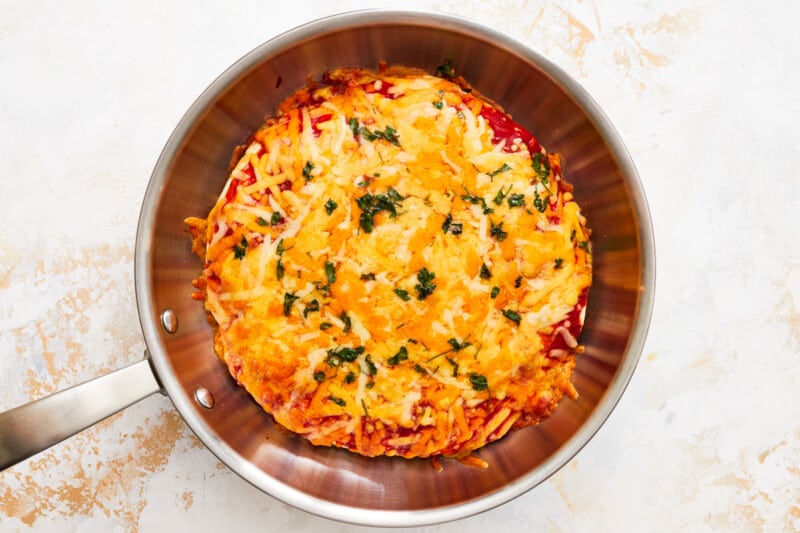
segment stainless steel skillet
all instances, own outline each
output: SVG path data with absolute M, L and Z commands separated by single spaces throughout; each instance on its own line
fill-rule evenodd
M 152 393 L 166 393 L 200 440 L 231 469 L 264 492 L 304 510 L 333 519 L 372 525 L 409 526 L 453 520 L 495 507 L 533 488 L 566 463 L 598 430 L 620 398 L 634 370 L 645 339 L 654 296 L 655 270 L 653 235 L 645 197 L 634 165 L 615 129 L 588 94 L 564 72 L 532 50 L 495 31 L 450 16 L 404 11 L 367 11 L 334 16 L 296 28 L 260 46 L 229 68 L 198 98 L 175 129 L 155 167 L 142 206 L 136 241 L 135 271 L 137 303 L 149 357 L 133 365 L 61 393 L 0 414 L 0 468 L 6 468 Z M 385 458 L 369 459 L 340 450 L 315 447 L 275 427 L 270 420 L 231 379 L 211 348 L 211 333 L 201 305 L 188 297 L 200 263 L 192 254 L 182 219 L 207 213 L 225 182 L 230 154 L 291 91 L 330 68 L 345 66 L 376 67 L 380 60 L 433 71 L 446 57 L 479 91 L 501 104 L 549 149 L 563 155 L 565 173 L 593 229 L 594 279 L 582 342 L 587 347 L 576 368 L 573 381 L 581 395 L 577 401 L 564 400 L 554 415 L 540 426 L 516 432 L 478 452 L 491 466 L 484 471 L 446 462 L 444 471 L 437 474 L 428 462 Z

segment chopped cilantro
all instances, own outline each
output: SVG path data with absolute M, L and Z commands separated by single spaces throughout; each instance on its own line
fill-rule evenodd
M 291 307 L 294 302 L 300 298 L 292 293 L 286 292 L 284 296 L 283 309 L 283 314 L 288 317 L 290 315 Z
M 521 287 L 522 281 L 522 276 L 518 276 L 515 280 L 514 284 L 515 288 L 517 288 Z
M 313 377 L 315 381 L 320 382 L 325 381 L 323 380 L 327 377 L 326 376 L 325 372 L 321 371 L 319 371 L 314 373 Z
M 454 338 L 450 338 L 447 342 L 452 347 L 453 351 L 457 352 L 467 347 L 471 346 L 471 343 L 466 340 L 460 342 Z
M 453 373 L 452 375 L 454 378 L 457 377 L 459 368 L 459 364 L 454 360 L 452 358 L 446 357 L 447 362 L 453 367 Z
M 562 267 L 563 263 L 563 259 L 561 258 L 556 258 L 554 263 L 554 267 L 555 269 L 559 269 Z
M 329 322 L 322 322 L 319 327 L 320 327 L 320 330 L 324 331 L 333 327 L 333 324 Z
M 540 181 L 545 185 L 549 184 L 548 183 L 548 178 L 550 171 L 549 164 L 546 157 L 541 153 L 534 153 L 532 159 L 533 159 L 532 164 L 534 170 L 539 177 Z
M 360 277 L 361 280 L 366 281 L 373 281 L 377 278 L 376 277 L 374 273 L 369 273 L 365 274 L 362 274 Z
M 455 70 L 450 59 L 445 59 L 442 64 L 439 65 L 435 71 L 435 75 L 442 78 L 448 79 L 452 78 L 456 76 Z
M 419 373 L 422 374 L 427 374 L 427 370 L 425 368 L 418 364 L 415 364 L 414 366 L 414 370 Z
M 498 192 L 493 199 L 493 201 L 496 205 L 500 206 L 508 193 L 509 193 L 513 186 L 509 184 L 508 190 L 504 191 L 502 187 L 500 188 Z
M 328 199 L 324 205 L 327 215 L 331 215 L 334 210 L 338 207 L 338 204 L 332 199 Z
M 367 366 L 367 371 L 368 375 L 373 376 L 377 374 L 377 368 L 376 366 L 371 359 L 371 355 L 367 355 L 365 359 L 365 362 Z
M 413 287 L 417 292 L 417 300 L 423 300 L 433 293 L 437 285 L 431 282 L 435 277 L 435 273 L 429 271 L 424 266 L 417 274 L 417 279 L 420 282 Z
M 487 267 L 485 263 L 481 265 L 479 276 L 483 279 L 490 279 L 492 274 L 488 267 Z
M 589 251 L 589 246 L 588 241 L 581 241 L 577 246 L 582 249 L 588 253 Z
M 503 172 L 505 172 L 511 170 L 511 167 L 506 163 L 505 162 L 502 166 L 495 170 L 487 173 L 487 174 L 492 178 Z
M 282 258 L 279 257 L 276 267 L 276 276 L 277 280 L 281 280 L 284 276 L 284 272 L 285 272 L 284 266 L 282 262 Z
M 547 201 L 541 198 L 538 192 L 538 190 L 534 190 L 535 197 L 533 203 L 534 207 L 541 213 L 545 212 L 547 205 Z
M 352 362 L 356 360 L 359 355 L 363 354 L 365 350 L 363 346 L 354 348 L 342 347 L 327 350 L 328 357 L 326 359 L 327 364 L 332 367 L 338 367 L 344 362 Z
M 404 301 L 408 301 L 410 300 L 410 296 L 408 292 L 408 291 L 402 289 L 396 288 L 394 290 L 395 294 L 399 297 Z
M 326 286 L 328 290 L 332 284 L 336 281 L 336 276 L 335 265 L 331 262 L 325 262 L 325 270 L 326 278 L 328 282 Z
M 452 222 L 452 215 L 448 213 L 442 226 L 443 233 L 447 233 L 449 232 L 454 235 L 458 235 L 462 233 L 463 229 L 462 223 L 456 223 Z
M 280 257 L 284 252 L 285 250 L 284 245 L 284 241 L 282 238 L 278 243 L 276 248 L 276 252 Z
M 346 402 L 342 399 L 334 396 L 329 396 L 329 400 L 337 405 L 341 406 L 342 407 L 346 406 Z
M 269 224 L 269 222 L 265 219 L 263 217 L 259 216 L 256 220 L 259 226 L 268 226 Z
M 389 188 L 388 194 L 380 194 L 374 195 L 370 193 L 366 193 L 355 200 L 362 212 L 359 218 L 360 226 L 366 233 L 371 233 L 374 228 L 374 216 L 382 211 L 387 211 L 392 218 L 397 217 L 397 211 L 396 207 L 402 203 L 403 197 L 393 189 Z
M 344 323 L 343 332 L 344 334 L 348 334 L 350 331 L 352 327 L 352 323 L 350 318 L 347 313 L 344 311 L 339 315 L 339 319 Z
M 496 224 L 490 220 L 491 225 L 490 230 L 490 235 L 494 237 L 499 242 L 501 242 L 507 238 L 508 234 L 507 232 L 503 230 L 503 222 Z
M 408 359 L 408 353 L 407 348 L 403 345 L 396 354 L 387 360 L 387 362 L 390 366 L 394 366 Z
M 280 223 L 283 219 L 283 217 L 280 212 L 276 211 L 272 213 L 270 220 L 271 225 L 274 226 Z
M 443 101 L 441 100 L 437 101 L 432 102 L 433 106 L 441 110 L 443 107 Z
M 303 311 L 303 317 L 306 318 L 309 313 L 319 311 L 320 309 L 320 305 L 319 300 L 313 299 L 306 305 Z
M 314 166 L 311 162 L 312 161 L 307 161 L 302 171 L 303 177 L 304 177 L 306 181 L 310 181 L 313 177 L 311 173 L 315 167 Z
M 348 120 L 348 124 L 354 136 L 358 136 L 359 132 L 359 124 L 358 120 L 354 117 L 352 117 Z
M 245 236 L 242 235 L 240 243 L 233 246 L 234 254 L 235 258 L 240 260 L 244 258 L 248 247 L 248 242 Z
M 490 294 L 490 298 L 493 299 L 494 299 L 499 295 L 500 289 L 500 288 L 496 286 L 494 287 L 493 287 Z
M 349 372 L 345 377 L 345 383 L 349 384 L 354 382 L 356 378 L 356 377 L 355 373 L 351 372 Z
M 502 312 L 503 316 L 513 322 L 518 326 L 520 326 L 521 318 L 518 312 L 507 309 L 503 309 Z
M 474 373 L 470 373 L 469 377 L 472 388 L 477 391 L 482 391 L 488 389 L 488 385 L 487 378 L 482 375 Z
M 515 193 L 508 196 L 507 203 L 510 208 L 517 207 L 521 207 L 525 204 L 524 194 Z

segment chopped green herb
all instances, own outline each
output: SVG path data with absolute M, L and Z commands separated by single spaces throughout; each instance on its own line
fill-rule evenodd
M 519 327 L 521 320 L 520 314 L 515 311 L 507 309 L 503 309 L 502 312 L 503 316 L 515 323 Z
M 438 66 L 435 72 L 435 75 L 442 78 L 449 79 L 455 77 L 456 73 L 450 59 L 445 59 L 443 63 Z
M 321 371 L 319 371 L 314 373 L 313 377 L 315 381 L 320 382 L 325 381 L 323 380 L 327 377 L 326 376 L 325 372 Z
M 365 386 L 365 388 L 370 389 L 371 389 L 374 387 L 375 383 L 374 381 L 369 381 Z
M 477 391 L 482 391 L 488 389 L 488 385 L 487 378 L 482 375 L 474 373 L 470 373 L 469 377 L 472 388 Z
M 334 396 L 329 396 L 329 400 L 334 403 L 342 407 L 346 406 L 346 402 L 342 399 Z
M 550 171 L 549 164 L 546 157 L 541 153 L 534 153 L 532 159 L 533 159 L 532 164 L 534 170 L 538 175 L 540 180 L 544 185 L 548 185 L 548 178 Z
M 363 398 L 362 398 L 360 403 L 361 403 L 362 408 L 366 417 L 369 417 L 369 412 L 367 408 L 366 404 Z
M 471 343 L 466 340 L 459 342 L 456 338 L 451 338 L 447 341 L 453 349 L 453 351 L 457 352 L 467 347 L 471 346 Z
M 397 130 L 390 125 L 387 125 L 383 131 L 379 130 L 370 131 L 370 130 L 363 126 L 358 128 L 357 133 L 359 135 L 368 141 L 372 142 L 378 139 L 382 139 L 396 146 L 400 146 L 398 134 Z
M 306 181 L 311 181 L 312 177 L 311 173 L 315 167 L 314 166 L 311 162 L 312 161 L 307 161 L 302 171 L 303 177 L 304 177 Z
M 433 293 L 437 285 L 431 282 L 435 277 L 435 273 L 429 271 L 424 266 L 417 274 L 417 279 L 420 282 L 413 287 L 417 292 L 417 300 L 423 300 Z
M 244 258 L 248 247 L 248 242 L 245 236 L 242 235 L 240 243 L 233 246 L 234 253 L 234 257 L 240 260 Z
M 499 242 L 501 242 L 507 238 L 508 234 L 507 232 L 503 230 L 503 222 L 496 224 L 492 221 L 490 221 L 490 235 L 494 237 Z
M 507 203 L 510 208 L 516 207 L 520 207 L 524 206 L 525 200 L 523 194 L 516 193 L 508 196 Z
M 324 205 L 327 215 L 331 215 L 334 210 L 338 207 L 338 204 L 332 199 L 328 199 Z
M 563 263 L 563 259 L 561 258 L 556 258 L 554 263 L 554 267 L 557 269 L 559 269 L 562 267 Z
M 396 191 L 393 187 L 389 187 L 387 191 L 387 196 L 392 202 L 396 204 L 400 204 L 405 198 Z
M 367 371 L 368 375 L 373 376 L 377 375 L 377 368 L 376 366 L 371 359 L 371 355 L 367 355 L 365 359 L 365 362 L 367 366 Z
M 456 223 L 452 222 L 452 215 L 448 213 L 442 226 L 443 233 L 447 233 L 449 232 L 454 235 L 458 235 L 462 233 L 463 229 L 462 223 Z
M 433 106 L 441 110 L 443 107 L 443 102 L 441 99 L 440 101 L 436 101 L 432 102 Z
M 294 302 L 300 298 L 292 293 L 286 292 L 284 296 L 283 309 L 283 314 L 288 317 L 290 315 L 291 307 Z
M 280 212 L 276 211 L 272 213 L 270 220 L 271 225 L 274 226 L 280 223 L 283 219 L 283 217 Z
M 511 170 L 511 167 L 506 163 L 505 162 L 502 166 L 495 170 L 488 173 L 488 175 L 492 178 L 503 172 L 505 172 Z
M 418 364 L 415 364 L 414 366 L 414 370 L 419 373 L 422 374 L 427 374 L 427 370 L 425 368 Z
M 410 296 L 408 292 L 408 291 L 402 289 L 396 288 L 394 290 L 395 294 L 399 297 L 404 301 L 408 301 L 410 300 Z
M 523 279 L 522 276 L 518 276 L 515 280 L 514 284 L 515 288 L 519 288 L 521 287 L 522 279 Z
M 372 132 L 366 128 L 361 126 L 358 130 L 358 134 L 362 137 L 371 142 L 375 141 L 378 137 Z
M 354 136 L 358 136 L 359 132 L 359 125 L 358 121 L 355 117 L 351 117 L 348 121 L 348 124 Z
M 276 248 L 276 252 L 280 257 L 284 252 L 285 250 L 284 245 L 284 241 L 282 238 L 278 243 Z
M 335 265 L 331 262 L 325 262 L 325 270 L 326 278 L 328 282 L 327 287 L 328 289 L 336 280 L 336 276 Z
M 397 214 L 396 206 L 398 206 L 404 198 L 400 195 L 394 189 L 390 188 L 387 194 L 380 194 L 374 195 L 368 192 L 355 200 L 362 212 L 359 218 L 360 226 L 366 233 L 371 233 L 374 227 L 374 216 L 382 211 L 387 211 L 393 219 Z
M 498 192 L 493 199 L 493 201 L 497 206 L 501 205 L 506 196 L 511 190 L 513 186 L 514 185 L 509 185 L 508 190 L 504 191 L 502 187 L 500 188 Z
M 494 299 L 499 295 L 500 289 L 500 288 L 496 286 L 494 287 L 493 287 L 490 294 L 490 298 L 493 299 Z
M 344 334 L 348 334 L 350 331 L 352 327 L 351 319 L 345 311 L 344 311 L 339 315 L 339 319 L 344 323 L 343 332 Z
M 354 382 L 356 378 L 356 377 L 355 373 L 351 372 L 349 372 L 345 377 L 345 383 L 349 384 Z
M 327 364 L 332 367 L 338 367 L 343 362 L 352 362 L 356 360 L 358 356 L 364 353 L 365 349 L 363 346 L 354 348 L 346 347 L 340 347 L 327 350 L 328 356 L 326 360 Z
M 277 280 L 281 280 L 284 276 L 285 271 L 284 266 L 282 262 L 282 258 L 279 257 L 278 261 L 276 265 L 276 276 Z
M 408 352 L 405 346 L 402 346 L 396 354 L 387 360 L 387 362 L 390 366 L 394 366 L 408 359 Z
M 492 274 L 488 267 L 487 267 L 485 263 L 481 265 L 479 276 L 483 279 L 490 279 Z
M 459 368 L 459 364 L 454 360 L 448 357 L 446 357 L 447 362 L 453 367 L 453 372 L 452 377 L 457 377 L 458 372 Z
M 577 246 L 582 249 L 588 253 L 589 251 L 589 246 L 588 241 L 581 241 Z
M 320 330 L 324 331 L 333 327 L 333 324 L 329 322 L 322 322 L 319 327 L 320 327 Z
M 310 312 L 316 312 L 320 310 L 320 305 L 319 300 L 313 299 L 306 305 L 303 311 L 303 317 L 306 318 Z
M 547 201 L 541 198 L 538 192 L 538 190 L 534 190 L 535 197 L 533 203 L 534 207 L 541 213 L 545 212 L 547 205 Z
M 362 274 L 360 277 L 361 280 L 366 281 L 373 281 L 377 278 L 376 277 L 374 273 L 369 273 L 365 274 Z
M 259 216 L 256 220 L 259 226 L 268 226 L 269 224 L 269 222 L 265 219 L 263 217 Z

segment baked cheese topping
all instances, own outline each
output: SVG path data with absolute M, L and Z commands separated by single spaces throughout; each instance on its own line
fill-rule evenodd
M 376 72 L 357 69 L 337 69 L 289 97 L 241 151 L 216 205 L 206 219 L 187 219 L 205 267 L 195 284 L 215 324 L 215 349 L 234 377 L 279 424 L 319 445 L 339 446 L 367 456 L 396 455 L 405 457 L 464 456 L 515 428 L 535 424 L 549 415 L 563 395 L 578 396 L 570 380 L 591 277 L 589 238 L 584 219 L 561 172 L 559 156 L 547 153 L 530 133 L 462 82 L 395 67 Z

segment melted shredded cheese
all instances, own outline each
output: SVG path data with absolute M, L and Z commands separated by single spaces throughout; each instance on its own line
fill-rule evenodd
M 331 71 L 325 80 L 291 96 L 256 134 L 236 165 L 208 219 L 189 219 L 206 266 L 196 284 L 216 325 L 215 348 L 238 381 L 282 425 L 318 444 L 344 447 L 364 455 L 463 456 L 517 427 L 534 424 L 549 415 L 563 394 L 576 395 L 570 380 L 592 274 L 586 224 L 561 173 L 561 159 L 520 138 L 503 139 L 482 109 L 496 107 L 462 85 L 415 71 L 392 68 L 380 74 L 354 68 Z

